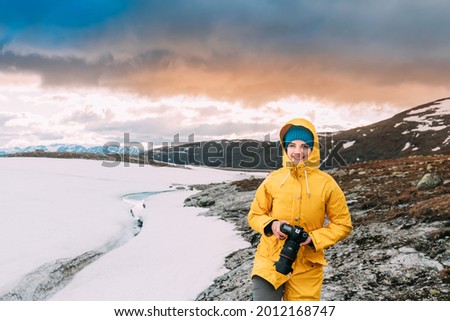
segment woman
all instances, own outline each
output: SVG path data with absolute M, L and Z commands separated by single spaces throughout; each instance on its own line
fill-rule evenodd
M 351 220 L 344 193 L 332 177 L 318 169 L 320 158 L 318 138 L 314 126 L 305 119 L 292 119 L 280 129 L 280 141 L 283 147 L 283 167 L 271 173 L 258 188 L 248 216 L 248 221 L 251 228 L 262 234 L 255 256 L 252 273 L 253 287 L 253 299 L 266 301 L 285 300 L 320 300 L 320 296 L 323 278 L 323 267 L 327 264 L 324 258 L 324 250 L 347 236 L 352 230 Z M 280 229 L 283 223 L 301 227 L 307 232 L 306 240 L 302 240 L 295 261 L 291 263 L 293 271 L 286 275 L 277 271 L 274 263 L 279 260 L 280 254 L 287 237 Z M 326 217 L 329 221 L 324 227 Z

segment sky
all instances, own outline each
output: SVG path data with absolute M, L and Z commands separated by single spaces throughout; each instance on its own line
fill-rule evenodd
M 101 145 L 111 141 L 123 142 L 124 133 L 129 133 L 132 140 L 153 143 L 170 142 L 177 133 L 183 142 L 194 133 L 195 140 L 249 138 L 277 140 L 279 127 L 292 118 L 303 117 L 313 122 L 318 131 L 339 131 L 373 123 L 415 106 L 450 96 L 450 8 L 445 0 L 310 1 L 302 0 L 235 0 L 219 1 L 197 0 L 94 0 L 88 1 L 24 0 L 0 1 L 0 148 L 55 143 Z

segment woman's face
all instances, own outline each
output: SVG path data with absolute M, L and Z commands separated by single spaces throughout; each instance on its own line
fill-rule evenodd
M 311 149 L 304 141 L 300 140 L 294 140 L 289 143 L 287 147 L 287 154 L 289 158 L 293 163 L 298 164 L 307 160 L 311 152 Z

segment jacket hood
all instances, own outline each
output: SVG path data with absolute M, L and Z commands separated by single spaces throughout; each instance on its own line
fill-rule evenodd
M 296 118 L 289 121 L 281 128 L 280 133 L 280 142 L 282 146 L 283 154 L 283 167 L 299 167 L 303 166 L 312 167 L 319 167 L 320 163 L 320 151 L 318 137 L 314 126 L 312 123 L 305 119 L 300 118 Z M 283 143 L 284 141 L 284 137 L 287 132 L 291 126 L 302 126 L 306 128 L 313 134 L 314 140 L 314 145 L 310 155 L 308 159 L 304 162 L 298 164 L 294 164 L 289 158 L 285 147 Z

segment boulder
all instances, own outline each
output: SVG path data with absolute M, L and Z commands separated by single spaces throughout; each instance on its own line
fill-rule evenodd
M 433 173 L 426 173 L 420 180 L 417 185 L 417 189 L 420 190 L 425 190 L 432 189 L 442 184 L 443 183 L 443 179 L 437 174 Z

